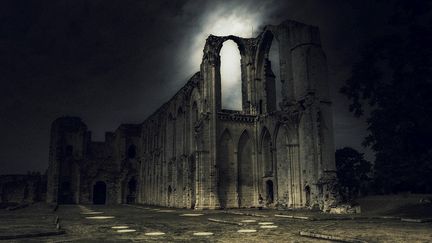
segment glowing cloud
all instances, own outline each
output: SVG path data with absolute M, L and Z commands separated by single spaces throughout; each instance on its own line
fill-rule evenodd
M 264 11 L 259 11 L 260 8 L 253 10 L 253 6 L 244 4 L 238 5 L 233 4 L 229 5 L 226 4 L 217 6 L 209 13 L 204 15 L 205 17 L 201 28 L 201 32 L 196 35 L 194 39 L 194 43 L 191 48 L 194 57 L 191 59 L 192 65 L 195 69 L 200 65 L 202 57 L 202 51 L 204 47 L 206 39 L 210 34 L 220 36 L 234 35 L 247 38 L 254 37 L 254 33 L 261 24 L 264 17 Z
M 238 110 L 242 110 L 241 76 L 240 59 L 240 55 L 237 44 L 231 40 L 224 43 L 220 53 L 221 59 L 221 79 L 222 85 L 221 89 L 222 97 L 222 109 Z
M 198 70 L 202 59 L 202 51 L 204 47 L 206 39 L 210 34 L 220 36 L 234 35 L 246 38 L 255 37 L 260 30 L 261 25 L 266 17 L 272 10 L 270 7 L 273 1 L 258 4 L 257 2 L 243 3 L 234 2 L 230 4 L 220 4 L 207 8 L 209 9 L 204 15 L 200 25 L 201 29 L 192 39 L 193 44 L 189 47 L 191 55 L 190 62 L 188 69 L 193 70 Z M 224 70 L 221 74 L 222 86 L 222 105 L 224 109 L 241 110 L 241 82 L 240 59 L 238 48 L 235 43 L 226 41 L 221 51 L 221 71 Z

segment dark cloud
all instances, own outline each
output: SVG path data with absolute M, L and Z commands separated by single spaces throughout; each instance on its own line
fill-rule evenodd
M 0 144 L 0 173 L 20 173 L 30 170 L 44 170 L 47 165 L 50 122 L 61 115 L 74 115 L 82 117 L 98 140 L 102 140 L 104 131 L 113 130 L 122 122 L 141 122 L 181 87 L 192 74 L 198 71 L 204 41 L 218 20 L 233 18 L 249 21 L 255 35 L 266 24 L 275 24 L 289 18 L 321 27 L 323 45 L 328 57 L 330 74 L 335 103 L 336 142 L 338 147 L 347 144 L 358 148 L 362 137 L 365 135 L 364 124 L 352 118 L 347 111 L 346 100 L 337 93 L 339 87 L 348 76 L 357 44 L 379 31 L 383 16 L 382 7 L 372 1 L 319 0 L 269 1 L 175 1 L 137 0 L 112 1 L 104 0 L 76 0 L 72 1 L 58 0 L 28 1 L 1 1 L 0 6 L 0 131 L 2 137 Z

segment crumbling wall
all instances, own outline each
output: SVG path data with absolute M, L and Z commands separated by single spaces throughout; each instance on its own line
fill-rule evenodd
M 329 201 L 331 186 L 335 169 L 331 104 L 328 88 L 326 58 L 321 46 L 318 28 L 293 21 L 286 21 L 276 26 L 266 26 L 261 34 L 254 38 L 243 38 L 235 36 L 209 36 L 206 41 L 200 70 L 167 102 L 140 124 L 123 124 L 113 133 L 107 133 L 105 142 L 93 143 L 85 125 L 77 118 L 62 118 L 54 122 L 51 135 L 50 162 L 48 173 L 48 202 L 58 202 L 60 185 L 66 180 L 72 180 L 74 202 L 91 203 L 94 196 L 93 188 L 98 181 L 107 185 L 106 203 L 140 203 L 173 207 L 204 209 L 209 208 L 256 207 L 263 197 L 268 207 L 311 207 L 318 204 L 321 208 Z M 223 42 L 231 40 L 238 44 L 240 55 L 242 106 L 240 111 L 222 110 L 220 63 L 220 52 Z M 271 46 L 277 42 L 279 49 L 280 73 L 274 72 L 269 56 Z M 76 147 L 70 157 L 65 156 L 69 145 Z M 276 92 L 280 92 L 281 102 L 277 103 Z M 280 79 L 281 84 L 276 84 L 276 74 Z
M 45 200 L 46 192 L 46 177 L 37 173 L 32 173 L 27 175 L 4 175 L 0 176 L 0 203 L 4 204 L 11 203 L 31 203 Z

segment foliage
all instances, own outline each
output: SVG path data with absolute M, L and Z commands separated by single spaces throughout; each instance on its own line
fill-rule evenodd
M 360 153 L 356 150 L 349 147 L 345 147 L 336 151 L 336 161 L 337 173 L 338 181 L 340 189 L 340 193 L 344 201 L 349 201 L 359 195 L 367 192 L 367 188 L 370 181 L 370 174 L 372 166 L 370 162 L 364 159 L 364 154 Z
M 363 144 L 370 147 L 376 152 L 375 171 L 375 184 L 377 190 L 384 193 L 405 191 L 420 192 L 432 192 L 432 27 L 431 6 L 430 1 L 407 0 L 394 1 L 394 12 L 390 20 L 389 29 L 383 32 L 382 36 L 373 39 L 361 48 L 359 59 L 353 66 L 351 78 L 347 80 L 341 91 L 351 100 L 350 109 L 357 117 L 363 115 L 366 109 L 369 117 L 367 120 L 369 133 L 365 139 Z

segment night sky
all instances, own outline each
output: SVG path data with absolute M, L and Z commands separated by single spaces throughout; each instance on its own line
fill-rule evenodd
M 336 147 L 351 146 L 364 152 L 361 142 L 366 133 L 366 123 L 355 118 L 348 111 L 348 100 L 337 92 L 344 81 L 349 77 L 351 65 L 355 61 L 359 45 L 385 30 L 389 6 L 380 1 L 368 0 L 335 0 L 225 1 L 123 0 L 119 1 L 97 0 L 47 0 L 19 1 L 13 0 L 0 2 L 0 174 L 25 173 L 29 171 L 45 171 L 48 164 L 49 135 L 51 122 L 58 117 L 66 115 L 81 117 L 93 134 L 93 140 L 103 140 L 104 131 L 113 131 L 122 123 L 139 123 L 166 101 L 199 69 L 204 41 L 209 34 L 227 35 L 234 34 L 249 37 L 257 35 L 266 24 L 277 24 L 286 19 L 291 19 L 320 27 L 323 47 L 327 55 L 333 97 L 335 137 Z M 372 153 L 366 151 L 369 159 L 373 158 Z

